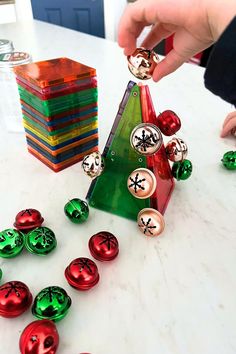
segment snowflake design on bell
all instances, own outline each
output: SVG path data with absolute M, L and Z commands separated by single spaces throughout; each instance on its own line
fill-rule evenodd
M 140 168 L 133 171 L 128 178 L 127 185 L 129 192 L 135 197 L 141 199 L 145 199 L 150 197 L 154 192 L 156 188 L 156 178 L 152 171 L 148 169 L 144 168 Z
M 33 315 L 40 319 L 48 319 L 52 320 L 57 321 L 65 317 L 71 305 L 71 299 L 68 295 L 64 289 L 58 286 L 49 286 L 49 287 L 42 289 L 35 298 L 32 308 Z
M 135 147 L 138 151 L 141 147 L 146 154 L 148 148 L 151 147 L 155 146 L 155 143 L 158 141 L 155 139 L 155 135 L 151 133 L 150 134 L 146 134 L 145 129 L 142 129 L 142 134 L 140 138 L 138 135 L 135 135 L 135 137 L 138 141 L 135 146 Z
M 81 272 L 85 269 L 87 269 L 90 273 L 94 273 L 93 272 L 91 268 L 92 265 L 93 267 L 93 264 L 90 259 L 86 258 L 82 258 L 82 256 L 77 262 L 73 262 L 73 266 L 76 265 L 80 266 L 79 267 L 79 271 Z
M 137 220 L 139 229 L 147 236 L 151 236 L 152 237 L 160 235 L 163 231 L 165 226 L 164 218 L 163 218 L 162 214 L 155 209 L 151 208 L 144 208 L 139 212 Z
M 111 249 L 111 245 L 115 246 L 116 248 L 118 244 L 118 243 L 116 238 L 111 234 L 107 232 L 103 232 L 105 233 L 99 235 L 99 238 L 102 238 L 102 241 L 98 244 L 100 245 L 105 244 L 107 245 L 107 249 L 109 250 Z
M 139 178 L 139 173 L 136 173 L 134 179 L 133 177 L 129 177 L 129 179 L 131 182 L 128 187 L 131 188 L 132 186 L 136 194 L 139 189 L 145 190 L 145 187 L 141 184 L 147 179 L 143 178 Z
M 57 245 L 57 241 L 54 232 L 50 229 L 46 227 L 38 227 L 27 234 L 26 238 L 26 242 L 25 245 L 28 251 L 34 254 L 40 255 L 44 256 L 51 252 Z
M 59 303 L 63 303 L 65 300 L 65 294 L 62 292 L 65 291 L 61 288 L 56 286 L 52 286 L 44 289 L 39 293 L 37 297 L 38 301 L 40 301 L 44 299 L 48 299 L 50 303 L 52 301 L 53 303 L 55 296 Z
M 32 216 L 32 211 L 29 209 L 24 209 L 26 210 L 22 210 L 20 216 L 24 216 L 26 214 L 30 216 Z
M 7 283 L 6 286 L 4 286 L 0 287 L 0 291 L 4 291 L 7 290 L 9 291 L 5 294 L 5 298 L 8 298 L 11 293 L 15 293 L 17 297 L 19 297 L 21 296 L 20 291 L 21 290 L 27 291 L 28 290 L 26 286 L 20 282 L 14 281 L 16 282 L 11 282 L 11 281 Z
M 135 151 L 143 155 L 152 155 L 156 153 L 160 148 L 162 145 L 162 136 L 161 132 L 159 128 L 153 124 L 149 123 L 142 123 L 140 124 L 134 128 L 131 134 L 130 139 L 131 146 L 135 149 Z
M 53 244 L 55 240 L 55 236 L 53 232 L 49 229 L 45 227 L 40 228 L 36 229 L 35 230 L 35 235 L 36 233 L 35 240 L 36 241 L 38 241 L 39 240 L 44 247 L 49 245 Z
M 156 229 L 156 226 L 155 225 L 151 225 L 152 219 L 150 218 L 149 217 L 147 221 L 145 221 L 141 216 L 141 226 L 139 223 L 138 226 L 143 229 L 143 233 L 146 234 L 151 234 L 153 237 L 153 231 L 151 230 Z

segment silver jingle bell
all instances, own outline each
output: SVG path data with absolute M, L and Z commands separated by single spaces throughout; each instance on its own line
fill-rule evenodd
M 101 154 L 97 151 L 85 156 L 82 163 L 82 167 L 84 171 L 89 177 L 94 178 L 100 176 L 104 169 L 104 160 Z
M 148 50 L 144 48 L 137 48 L 132 55 L 131 55 L 127 57 L 128 61 L 128 67 L 131 73 L 137 78 L 144 80 L 150 79 L 156 66 L 159 61 L 159 59 L 156 53 L 152 50 Z
M 145 168 L 138 168 L 133 171 L 129 176 L 127 182 L 127 186 L 130 193 L 135 197 L 140 199 L 144 199 L 148 198 L 155 192 L 157 183 L 156 178 L 152 171 Z
M 153 124 L 149 123 L 141 123 L 135 127 L 131 133 L 130 138 L 130 143 L 133 148 L 140 154 L 145 155 L 152 155 L 156 153 L 161 147 L 163 142 L 162 135 L 160 129 Z
M 143 208 L 139 213 L 137 218 L 138 226 L 141 232 L 142 232 L 147 236 L 156 237 L 154 236 L 159 236 L 163 231 L 165 227 L 165 223 L 163 215 L 155 209 L 151 208 Z
M 183 160 L 187 157 L 188 149 L 186 144 L 182 139 L 178 138 L 173 138 L 167 143 L 166 148 L 166 152 L 168 159 L 174 162 L 179 162 Z

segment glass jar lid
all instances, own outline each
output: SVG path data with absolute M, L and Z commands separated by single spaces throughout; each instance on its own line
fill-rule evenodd
M 13 42 L 9 40 L 5 39 L 0 39 L 0 53 L 5 53 L 10 52 L 14 50 Z
M 11 68 L 20 65 L 29 63 L 32 60 L 31 55 L 25 52 L 10 52 L 8 53 L 0 54 L 0 68 Z

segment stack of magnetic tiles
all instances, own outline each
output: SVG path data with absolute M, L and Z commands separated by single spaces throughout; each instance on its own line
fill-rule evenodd
M 96 70 L 67 58 L 59 58 L 55 59 L 22 65 L 15 68 L 15 72 L 21 101 L 24 125 L 28 147 L 28 151 L 40 160 L 54 171 L 57 172 L 83 159 L 84 155 L 97 150 L 98 142 L 97 115 L 97 89 Z

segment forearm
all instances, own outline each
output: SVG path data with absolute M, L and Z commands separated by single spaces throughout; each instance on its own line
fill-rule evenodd
M 217 41 L 226 28 L 232 20 L 236 15 L 236 0 L 207 0 L 206 5 L 206 9 L 207 13 L 208 21 L 210 28 L 214 41 Z M 202 1 L 205 2 L 205 0 Z
M 205 80 L 205 85 L 210 91 L 219 96 L 228 102 L 236 105 L 236 16 L 223 33 L 216 44 L 210 57 L 208 62 L 207 67 L 204 78 Z

